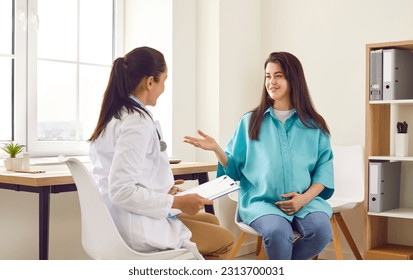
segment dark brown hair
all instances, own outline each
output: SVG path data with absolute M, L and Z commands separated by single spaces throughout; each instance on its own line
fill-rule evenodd
M 280 66 L 290 86 L 290 99 L 293 107 L 302 123 L 309 128 L 320 128 L 325 133 L 330 134 L 328 127 L 322 116 L 317 113 L 312 103 L 302 66 L 298 58 L 291 54 L 286 52 L 272 52 L 269 56 L 264 65 L 265 70 L 268 63 L 278 63 Z M 265 86 L 265 78 L 260 104 L 253 110 L 249 124 L 249 137 L 253 140 L 258 140 L 260 129 L 264 114 L 268 108 L 273 106 L 274 100 L 269 95 Z
M 156 83 L 159 81 L 161 73 L 166 72 L 166 63 L 163 54 L 156 50 L 148 47 L 140 47 L 131 51 L 123 57 L 118 58 L 114 61 L 110 75 L 108 84 L 104 94 L 99 117 L 96 127 L 89 140 L 90 141 L 96 140 L 105 129 L 107 125 L 113 117 L 119 119 L 121 116 L 121 112 L 125 107 L 128 112 L 136 111 L 143 114 L 141 110 L 132 102 L 129 96 L 136 88 L 145 77 L 153 77 Z

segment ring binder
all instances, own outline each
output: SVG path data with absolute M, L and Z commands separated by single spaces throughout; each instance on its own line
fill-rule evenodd
M 370 100 L 382 100 L 383 98 L 383 51 L 384 50 L 380 49 L 378 50 L 374 50 L 370 51 L 370 86 Z
M 369 212 L 382 212 L 394 209 L 399 208 L 400 194 L 400 182 L 401 166 L 401 162 L 369 162 L 369 201 L 368 206 Z
M 411 74 L 413 71 L 413 52 L 407 50 L 399 49 L 384 49 L 383 52 L 383 100 L 409 99 L 413 99 L 413 91 L 411 90 L 413 87 L 413 80 Z

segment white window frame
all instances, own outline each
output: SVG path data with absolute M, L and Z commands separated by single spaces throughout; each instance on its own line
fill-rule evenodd
M 15 39 L 14 46 L 14 86 L 14 93 L 13 128 L 14 132 L 12 134 L 13 140 L 19 143 L 26 143 L 26 136 L 25 132 L 27 123 L 26 122 L 27 102 L 26 95 L 27 84 L 26 73 L 26 51 L 27 39 L 26 35 L 27 25 L 27 9 L 26 0 L 15 0 L 15 13 L 14 18 L 15 22 L 14 39 Z
M 14 141 L 27 144 L 27 151 L 33 156 L 57 156 L 61 154 L 68 155 L 87 155 L 90 147 L 86 141 L 37 141 L 37 95 L 36 91 L 37 87 L 35 75 L 29 77 L 27 73 L 34 70 L 26 71 L 29 67 L 34 67 L 35 63 L 30 60 L 37 52 L 35 48 L 28 49 L 29 44 L 35 46 L 36 44 L 36 31 L 38 22 L 37 9 L 38 0 L 16 0 L 16 14 L 15 18 L 16 24 L 15 37 L 16 43 L 15 74 L 15 87 L 14 130 Z M 114 33 L 115 35 L 115 44 L 113 52 L 113 58 L 123 55 L 124 49 L 124 23 L 123 19 L 124 11 L 124 0 L 116 0 L 115 15 L 117 28 Z

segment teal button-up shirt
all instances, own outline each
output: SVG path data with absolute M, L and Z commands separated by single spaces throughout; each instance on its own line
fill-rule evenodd
M 228 157 L 228 163 L 225 169 L 219 164 L 218 169 L 218 176 L 226 174 L 235 180 L 240 182 L 239 201 L 238 205 L 240 218 L 248 224 L 260 217 L 269 214 L 277 214 L 291 221 L 296 216 L 303 218 L 309 213 L 316 211 L 323 211 L 331 217 L 332 211 L 330 206 L 325 200 L 331 197 L 334 191 L 333 158 L 329 136 L 317 128 L 307 128 L 299 119 L 295 111 L 283 125 L 277 118 L 271 107 L 265 112 L 259 135 L 259 140 L 251 140 L 248 135 L 248 128 L 251 112 L 244 115 L 225 150 Z M 315 182 L 321 183 L 325 188 L 319 195 L 293 215 L 287 215 L 277 207 L 274 202 L 285 199 L 280 195 L 292 192 L 303 193 Z

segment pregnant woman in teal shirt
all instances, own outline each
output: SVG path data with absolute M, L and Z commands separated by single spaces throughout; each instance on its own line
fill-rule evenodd
M 325 121 L 316 111 L 312 103 L 301 63 L 294 55 L 284 52 L 276 52 L 270 54 L 265 63 L 265 80 L 260 104 L 252 111 L 244 115 L 224 152 L 214 139 L 203 132 L 198 130 L 201 138 L 186 136 L 184 141 L 202 149 L 214 151 L 219 161 L 218 175 L 226 174 L 240 182 L 239 201 L 239 214 L 242 220 L 260 233 L 263 237 L 265 250 L 269 259 L 309 259 L 319 254 L 333 238 L 329 219 L 333 211 L 325 200 L 331 197 L 334 191 L 333 158 L 328 127 Z M 293 230 L 299 231 L 302 237 L 293 243 Z

